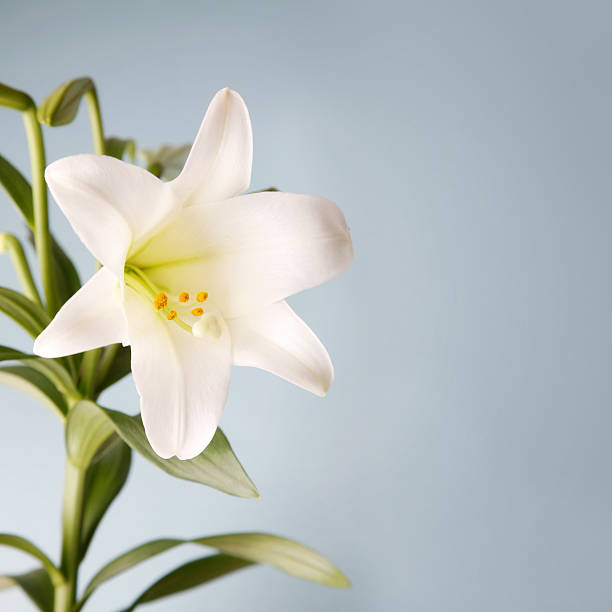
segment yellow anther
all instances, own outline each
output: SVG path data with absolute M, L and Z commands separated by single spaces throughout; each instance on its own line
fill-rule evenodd
M 182 291 L 184 292 L 181 292 L 178 298 L 180 302 L 184 303 L 188 301 L 190 297 L 188 292 Z
M 191 313 L 194 316 L 200 316 L 204 313 L 203 309 L 198 307 L 192 310 Z
M 173 320 L 177 318 L 177 313 L 175 310 L 171 310 L 166 316 L 167 320 Z
M 204 302 L 208 297 L 208 293 L 206 292 L 202 291 L 197 294 L 196 298 L 198 302 Z
M 162 292 L 161 292 L 157 294 L 155 298 L 154 303 L 156 310 L 160 310 L 166 307 L 167 306 L 168 298 L 166 294 Z

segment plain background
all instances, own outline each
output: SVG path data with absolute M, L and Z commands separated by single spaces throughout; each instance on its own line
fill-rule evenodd
M 608 2 L 116 2 L 3 2 L 0 29 L 0 80 L 31 93 L 39 101 L 64 80 L 88 74 L 98 83 L 107 134 L 135 138 L 142 148 L 192 141 L 213 93 L 227 85 L 241 92 L 250 110 L 255 138 L 253 189 L 275 185 L 286 191 L 321 194 L 339 203 L 351 226 L 357 260 L 345 276 L 290 300 L 328 347 L 336 368 L 336 382 L 324 401 L 262 371 L 236 368 L 222 425 L 263 498 L 244 501 L 171 478 L 136 456 L 129 483 L 102 523 L 82 570 L 86 579 L 108 559 L 134 545 L 161 535 L 188 537 L 232 531 L 265 530 L 293 537 L 326 554 L 349 575 L 354 588 L 342 592 L 299 581 L 268 568 L 256 568 L 148 607 L 153 610 L 430 611 L 602 611 L 612 609 L 610 354 L 611 350 L 610 187 L 612 13 Z M 26 535 L 55 557 L 59 549 L 58 525 L 63 475 L 63 442 L 59 422 L 35 401 L 4 388 L 0 410 L 1 530 Z M 109 583 L 95 595 L 87 609 L 100 612 L 121 608 L 159 575 L 203 551 L 188 547 L 163 556 Z M 85 110 L 71 126 L 45 130 L 49 159 L 92 149 Z M 18 113 L 0 108 L 0 151 L 28 173 L 24 134 Z M 51 201 L 54 229 L 87 278 L 93 269 L 91 259 Z M 102 398 L 106 405 L 134 414 L 138 398 L 129 378 Z M 0 549 L 0 571 L 29 570 L 32 562 L 19 553 Z M 8 321 L 2 323 L 2 343 L 29 350 L 31 342 Z M 0 594 L 1 610 L 29 610 L 27 599 L 15 591 Z M 4 195 L 0 210 L 3 228 L 25 235 Z M 5 256 L 0 262 L 3 284 L 16 285 Z

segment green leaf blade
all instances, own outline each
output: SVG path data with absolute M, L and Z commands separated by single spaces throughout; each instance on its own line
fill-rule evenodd
M 41 612 L 53 612 L 54 602 L 54 588 L 46 569 L 39 568 L 19 575 L 0 576 L 0 590 L 18 585 L 36 606 Z
M 309 548 L 289 539 L 267 533 L 239 533 L 200 538 L 192 542 L 214 548 L 224 553 L 257 563 L 265 563 L 299 578 L 337 588 L 346 588 L 350 586 L 350 582 L 339 569 L 323 556 Z
M 104 451 L 90 466 L 87 471 L 85 485 L 85 503 L 82 517 L 80 551 L 80 559 L 84 558 L 93 537 L 98 526 L 108 509 L 123 487 L 128 477 L 131 465 L 131 449 L 119 438 L 118 434 L 113 434 L 104 447 Z
M 144 591 L 124 612 L 131 612 L 138 606 L 143 603 L 149 602 L 199 586 L 205 583 L 252 565 L 249 561 L 225 555 L 219 554 L 198 559 L 184 564 L 161 578 Z
M 42 103 L 37 110 L 37 114 L 39 122 L 49 126 L 60 126 L 68 124 L 72 122 L 76 116 L 82 97 L 94 88 L 94 82 L 88 77 L 82 77 L 65 82 L 54 90 Z
M 11 318 L 33 337 L 38 336 L 51 320 L 43 309 L 37 304 L 17 291 L 4 287 L 0 287 L 0 310 Z
M 34 228 L 34 220 L 32 191 L 29 183 L 17 168 L 10 163 L 7 159 L 0 155 L 0 183 L 15 206 L 30 228 Z
M 61 583 L 63 578 L 59 570 L 47 556 L 47 555 L 31 542 L 23 537 L 14 534 L 0 533 L 0 545 L 11 547 L 30 555 L 40 561 L 44 569 L 54 583 Z
M 46 405 L 54 411 L 63 419 L 68 411 L 68 407 L 66 399 L 63 394 L 59 392 L 55 385 L 45 376 L 40 372 L 28 366 L 4 366 L 0 368 L 0 383 L 13 388 L 29 395 L 38 401 Z
M 107 415 L 115 426 L 117 432 L 131 448 L 163 470 L 175 477 L 207 485 L 234 496 L 251 498 L 259 496 L 257 489 L 236 457 L 226 437 L 218 427 L 213 439 L 206 449 L 196 458 L 189 460 L 181 460 L 175 457 L 170 459 L 162 459 L 153 450 L 147 440 L 140 415 L 131 417 L 115 410 L 104 409 Z

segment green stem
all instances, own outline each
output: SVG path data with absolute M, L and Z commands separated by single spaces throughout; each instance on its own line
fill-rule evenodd
M 84 489 L 86 470 L 78 468 L 67 459 L 65 473 L 64 502 L 62 516 L 62 550 L 61 569 L 66 581 L 57 591 L 54 612 L 70 612 L 76 599 L 76 594 L 79 564 L 80 560 L 80 546 L 81 528 L 84 499 Z
M 14 235 L 6 233 L 0 233 L 0 251 L 4 251 L 8 252 L 10 256 L 21 285 L 27 297 L 36 303 L 42 306 L 42 303 L 31 273 L 24 251 L 20 242 Z
M 113 344 L 105 348 L 99 362 L 96 374 L 94 386 L 94 391 L 98 384 L 102 382 L 106 376 L 114 360 L 120 346 L 120 344 Z
M 104 137 L 101 113 L 96 88 L 92 87 L 85 95 L 87 104 L 91 128 L 95 152 L 100 155 L 105 155 L 105 148 Z M 95 387 L 97 367 L 101 353 L 101 349 L 95 349 L 87 352 L 83 358 L 82 367 L 82 374 L 79 387 L 86 397 L 92 397 Z
M 97 154 L 101 155 L 105 155 L 105 147 L 102 121 L 99 103 L 95 87 L 93 87 L 84 95 L 87 103 L 94 145 L 94 149 Z
M 96 379 L 96 375 L 98 363 L 102 351 L 101 347 L 87 351 L 84 355 L 82 363 L 82 370 L 79 388 L 85 397 L 91 398 L 93 395 Z
M 34 211 L 34 240 L 39 262 L 41 279 L 46 300 L 46 307 L 49 314 L 54 315 L 57 310 L 57 305 L 51 259 L 51 244 L 48 219 L 47 198 L 47 190 L 44 175 L 46 162 L 41 128 L 36 115 L 36 109 L 34 105 L 22 112 L 29 147 L 31 166 L 33 203 Z

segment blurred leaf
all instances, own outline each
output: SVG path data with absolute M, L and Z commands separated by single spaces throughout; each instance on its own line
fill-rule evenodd
M 34 102 L 30 96 L 24 92 L 10 87 L 4 84 L 0 83 L 0 106 L 8 107 L 22 112 L 34 106 Z
M 130 612 L 141 604 L 187 590 L 248 566 L 253 563 L 241 559 L 221 554 L 209 556 L 186 563 L 163 577 L 149 587 L 127 608 L 122 612 Z
M 171 180 L 177 177 L 180 173 L 190 152 L 191 147 L 190 143 L 176 147 L 172 147 L 168 145 L 163 145 L 155 150 L 140 150 L 139 153 L 146 165 L 148 170 L 163 180 Z
M 106 155 L 114 157 L 122 161 L 126 152 L 132 164 L 133 162 L 134 164 L 136 152 L 136 145 L 134 139 L 122 139 L 115 137 L 110 137 L 105 139 L 105 149 Z
M 49 558 L 36 546 L 31 542 L 23 537 L 12 534 L 1 533 L 0 536 L 0 545 L 11 547 L 26 553 L 40 561 L 44 569 L 54 583 L 61 583 L 63 580 L 62 574 Z
M 87 470 L 85 485 L 85 502 L 81 530 L 80 559 L 84 557 L 98 525 L 111 504 L 123 487 L 127 479 L 131 463 L 131 450 L 120 438 L 114 433 L 104 446 L 104 452 L 97 457 Z
M 35 355 L 25 353 L 7 346 L 0 345 L 0 361 L 20 361 L 31 368 L 36 370 L 42 374 L 59 389 L 65 393 L 71 398 L 76 398 L 79 394 L 69 373 L 61 364 L 58 360 L 42 358 Z
M 87 468 L 100 447 L 114 432 L 114 427 L 105 414 L 94 402 L 83 400 L 75 404 L 70 411 L 66 422 L 65 433 L 67 456 L 74 465 L 82 469 Z
M 39 568 L 19 575 L 4 576 L 0 576 L 0 590 L 18 585 L 38 608 L 43 612 L 53 612 L 54 600 L 54 588 L 46 569 Z
M 59 392 L 52 382 L 45 376 L 41 373 L 27 366 L 4 366 L 0 368 L 0 383 L 16 389 L 29 395 L 57 412 L 61 418 L 64 418 L 68 410 L 67 402 L 63 394 Z
M 82 77 L 65 82 L 53 91 L 42 103 L 39 107 L 37 113 L 39 122 L 49 126 L 59 126 L 68 124 L 73 121 L 77 113 L 81 99 L 87 92 L 94 89 L 94 83 L 89 77 Z
M 248 192 L 250 194 L 268 192 L 277 192 L 280 190 L 277 188 L 272 186 L 267 188 Z
M 262 533 L 238 533 L 185 540 L 172 538 L 154 540 L 141 545 L 121 555 L 102 568 L 92 579 L 85 590 L 80 605 L 84 604 L 91 594 L 102 584 L 117 575 L 157 555 L 183 544 L 192 543 L 214 548 L 220 552 L 248 563 L 264 563 L 299 578 L 338 588 L 346 588 L 351 584 L 340 570 L 324 557 L 312 550 L 294 541 L 274 535 Z
M 119 346 L 113 361 L 105 376 L 96 386 L 96 397 L 105 389 L 117 382 L 131 372 L 131 350 L 129 346 Z M 112 347 L 106 347 L 105 351 L 109 350 Z
M 28 227 L 32 231 L 34 227 L 34 221 L 32 191 L 30 184 L 16 168 L 2 156 L 0 156 L 0 183 L 4 188 Z M 51 235 L 51 247 L 52 263 L 56 280 L 58 298 L 63 303 L 79 289 L 81 284 L 76 268 L 72 262 L 55 239 Z
M 54 277 L 56 280 L 57 296 L 61 304 L 65 303 L 75 293 L 81 288 L 81 282 L 77 270 L 73 263 L 62 248 L 52 236 L 51 247 L 51 252 Z
M 152 449 L 147 439 L 140 415 L 132 417 L 113 410 L 104 409 L 106 413 L 115 426 L 117 432 L 130 447 L 160 468 L 173 476 L 207 485 L 229 494 L 241 497 L 258 497 L 257 489 L 236 457 L 226 437 L 222 431 L 218 428 L 211 442 L 203 452 L 195 458 L 190 460 L 181 460 L 175 457 L 168 459 L 162 459 Z
M 31 186 L 18 169 L 10 163 L 7 159 L 0 155 L 0 183 L 25 220 L 29 227 L 33 228 L 34 220 L 32 193 Z
M 49 317 L 40 306 L 20 293 L 11 289 L 0 287 L 0 310 L 9 316 L 23 328 L 27 332 L 34 337 L 38 336 L 50 321 Z

